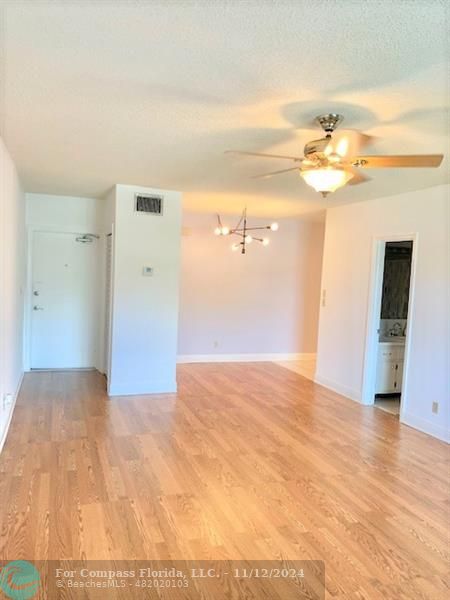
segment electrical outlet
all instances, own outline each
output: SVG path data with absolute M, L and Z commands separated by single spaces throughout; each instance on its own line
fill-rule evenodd
M 4 394 L 3 399 L 3 409 L 5 409 L 10 406 L 11 406 L 12 402 L 12 394 L 8 393 L 10 394 Z
M 437 402 L 432 402 L 432 413 L 437 414 L 438 414 L 439 410 L 439 403 Z

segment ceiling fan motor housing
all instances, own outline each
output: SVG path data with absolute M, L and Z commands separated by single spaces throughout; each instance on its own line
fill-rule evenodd
M 304 148 L 304 154 L 309 160 L 315 157 L 319 158 L 323 158 L 325 150 L 330 143 L 330 139 L 327 137 L 316 140 L 308 141 Z
M 343 120 L 343 116 L 336 113 L 328 113 L 326 114 L 320 115 L 315 118 L 315 122 L 321 126 L 326 133 L 325 137 L 318 140 L 313 140 L 307 143 L 304 148 L 304 156 L 311 160 L 316 159 L 323 160 L 325 157 L 325 151 L 331 139 L 331 134 Z

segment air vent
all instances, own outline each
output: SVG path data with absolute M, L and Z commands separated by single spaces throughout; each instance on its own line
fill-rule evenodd
M 162 215 L 163 207 L 163 197 L 159 196 L 149 195 L 135 194 L 135 208 L 136 212 L 157 215 Z

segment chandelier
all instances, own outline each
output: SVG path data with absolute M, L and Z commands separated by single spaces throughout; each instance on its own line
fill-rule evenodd
M 231 248 L 234 252 L 240 250 L 241 254 L 245 254 L 247 245 L 254 241 L 259 242 L 264 246 L 269 246 L 270 240 L 266 237 L 256 237 L 249 232 L 264 230 L 278 231 L 279 225 L 275 222 L 267 226 L 249 227 L 247 224 L 247 209 L 245 208 L 236 226 L 233 229 L 223 225 L 219 214 L 217 216 L 218 224 L 214 231 L 215 235 L 220 236 L 224 236 L 235 235 L 240 237 L 240 242 L 232 244 Z

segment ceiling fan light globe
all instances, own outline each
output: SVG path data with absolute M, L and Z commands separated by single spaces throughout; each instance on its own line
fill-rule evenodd
M 340 169 L 327 167 L 329 168 L 320 168 L 300 171 L 300 174 L 307 184 L 314 188 L 316 192 L 327 193 L 333 192 L 342 187 L 353 178 L 353 173 Z

